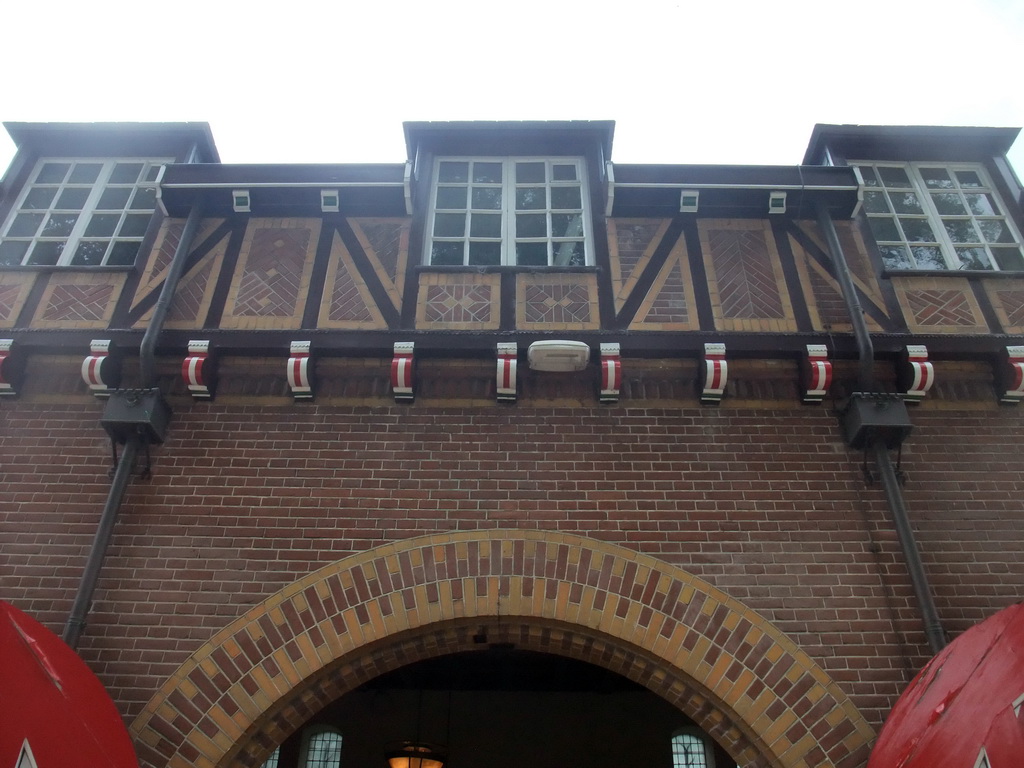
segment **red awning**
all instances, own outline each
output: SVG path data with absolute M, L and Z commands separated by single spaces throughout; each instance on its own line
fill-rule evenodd
M 989 768 L 1014 768 L 1024 764 L 1024 602 L 1007 608 L 968 630 L 932 659 L 911 683 L 897 702 L 885 723 L 870 757 L 868 768 L 974 768 L 980 765 Z M 983 750 L 987 762 L 978 763 Z
M 119 712 L 99 680 L 76 653 L 54 634 L 24 613 L 0 600 L 0 768 L 14 768 L 27 743 L 37 768 L 71 768 L 76 765 L 103 768 L 139 768 L 130 737 Z

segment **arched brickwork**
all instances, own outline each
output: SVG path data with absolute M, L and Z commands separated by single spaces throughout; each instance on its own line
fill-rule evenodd
M 608 668 L 647 686 L 701 725 L 745 766 L 792 768 L 857 768 L 865 763 L 874 732 L 841 690 L 811 658 L 763 618 L 705 582 L 659 560 L 615 546 L 575 536 L 534 531 L 500 530 L 437 535 L 393 543 L 338 561 L 291 584 L 219 632 L 186 661 L 149 702 L 131 728 L 142 765 L 157 768 L 225 768 L 229 765 L 258 766 L 270 750 L 323 706 L 375 676 L 418 660 L 476 647 L 471 637 L 484 625 L 490 642 L 512 642 L 521 648 L 569 656 Z

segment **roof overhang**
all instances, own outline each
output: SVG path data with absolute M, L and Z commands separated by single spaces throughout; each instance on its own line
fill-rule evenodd
M 99 156 L 104 155 L 123 156 L 148 156 L 173 154 L 182 160 L 189 147 L 195 146 L 197 159 L 203 162 L 219 163 L 220 159 L 208 122 L 136 122 L 54 123 L 5 122 L 3 124 L 19 151 L 33 151 L 43 155 Z
M 1020 129 L 1000 127 L 898 126 L 876 126 L 816 124 L 803 159 L 804 164 L 820 164 L 825 161 L 826 153 L 838 154 L 845 159 L 900 160 L 968 161 L 979 162 L 994 156 L 1005 155 L 1015 141 Z
M 192 204 L 202 201 L 204 216 L 226 215 L 233 211 L 233 191 L 246 190 L 251 198 L 251 212 L 255 215 L 321 215 L 321 190 L 337 190 L 340 210 L 350 215 L 402 216 L 406 214 L 406 164 L 339 164 L 321 165 L 299 164 L 178 164 L 167 166 L 160 184 L 160 198 L 170 216 L 186 216 Z
M 470 155 L 498 154 L 503 155 L 526 154 L 583 154 L 588 147 L 599 146 L 602 160 L 610 159 L 611 155 L 615 122 L 609 120 L 587 121 L 485 121 L 403 122 L 408 158 L 412 159 L 416 157 L 418 147 L 425 146 L 435 153 Z
M 609 192 L 613 199 L 612 216 L 650 216 L 673 215 L 681 211 L 681 194 L 686 191 L 699 191 L 699 205 L 696 213 L 701 216 L 765 217 L 769 212 L 769 199 L 773 193 L 784 192 L 786 196 L 785 214 L 790 217 L 814 218 L 817 200 L 823 200 L 834 218 L 850 218 L 857 207 L 860 191 L 859 179 L 852 168 L 816 166 L 638 165 L 613 164 Z

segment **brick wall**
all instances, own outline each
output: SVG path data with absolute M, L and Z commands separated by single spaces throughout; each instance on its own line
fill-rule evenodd
M 504 527 L 571 532 L 654 556 L 705 579 L 773 621 L 834 677 L 876 728 L 907 681 L 928 655 L 906 571 L 878 484 L 865 488 L 860 455 L 843 447 L 828 407 L 798 407 L 793 400 L 725 402 L 717 409 L 673 396 L 635 400 L 604 408 L 568 399 L 543 406 L 526 398 L 510 408 L 467 399 L 422 398 L 411 406 L 395 406 L 379 395 L 294 405 L 277 396 L 226 395 L 214 403 L 195 404 L 178 397 L 168 442 L 154 451 L 154 478 L 131 483 L 80 648 L 130 720 L 165 679 L 214 632 L 272 593 L 322 565 L 384 543 L 428 533 Z M 1024 532 L 1018 522 L 1024 462 L 1016 448 L 1022 413 L 981 403 L 926 403 L 911 414 L 917 428 L 903 454 L 907 500 L 947 630 L 955 634 L 1019 598 L 1024 588 Z M 102 405 L 79 391 L 32 395 L 0 404 L 0 572 L 3 596 L 60 632 L 107 492 L 111 450 L 97 423 Z

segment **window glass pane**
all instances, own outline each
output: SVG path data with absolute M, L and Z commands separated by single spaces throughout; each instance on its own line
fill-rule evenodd
M 468 182 L 468 162 L 446 161 L 442 161 L 440 165 L 438 176 L 438 181 L 442 183 L 463 183 Z
M 57 200 L 55 207 L 59 209 L 72 210 L 81 210 L 87 200 L 91 190 L 86 188 L 66 188 L 60 195 Z
M 926 186 L 932 189 L 945 189 L 954 188 L 954 184 L 948 172 L 945 168 L 921 168 L 920 173 L 925 182 Z
M 274 750 L 260 768 L 278 768 L 279 759 L 280 751 L 280 746 Z
M 501 208 L 502 202 L 502 191 L 500 188 L 488 187 L 474 187 L 472 191 L 472 209 L 482 209 L 497 210 Z
M 893 219 L 886 217 L 870 217 L 869 224 L 876 241 L 898 241 L 902 239 Z
M 77 163 L 73 169 L 69 178 L 69 183 L 82 184 L 93 184 L 98 178 L 102 165 L 98 163 Z
M 953 243 L 972 243 L 981 242 L 973 226 L 969 220 L 953 220 L 945 219 L 943 223 L 947 233 Z
M 501 261 L 501 243 L 495 242 L 471 242 L 469 248 L 469 264 L 476 266 L 493 266 L 500 265 Z
M 502 163 L 498 162 L 475 162 L 473 165 L 473 182 L 478 183 L 502 183 Z
M 991 249 L 997 263 L 1002 270 L 1015 271 L 1024 271 L 1024 258 L 1019 247 L 1013 246 L 1011 247 L 994 247 Z
M 516 183 L 545 183 L 545 164 L 542 162 L 520 162 L 516 164 Z
M 545 187 L 528 187 L 516 189 L 516 210 L 543 209 L 546 207 Z
M 983 187 L 980 177 L 975 171 L 956 171 L 955 174 L 958 181 L 961 187 L 970 188 L 974 188 Z
M 966 215 L 967 211 L 958 193 L 933 193 L 932 198 L 938 212 L 942 215 Z
M 119 266 L 130 265 L 134 263 L 140 246 L 140 242 L 128 242 L 122 241 L 114 244 L 107 259 L 106 264 Z
M 708 768 L 703 740 L 696 734 L 684 733 L 675 735 L 672 740 L 673 768 Z
M 1003 221 L 994 219 L 978 221 L 979 226 L 984 235 L 986 241 L 990 243 L 1014 243 L 1014 238 L 1008 226 Z
M 0 244 L 0 265 L 6 266 L 17 265 L 21 264 L 25 254 L 28 249 L 29 243 L 25 242 L 11 241 L 2 241 Z
M 434 235 L 440 237 L 463 237 L 465 233 L 465 214 L 449 214 L 440 213 L 435 214 L 434 231 Z
M 889 213 L 890 209 L 884 193 L 869 191 L 865 193 L 864 200 L 865 210 L 869 213 Z
M 31 237 L 35 235 L 45 216 L 44 214 L 26 213 L 22 213 L 17 216 L 11 226 L 7 234 L 12 237 Z
M 555 181 L 578 181 L 576 164 L 554 164 L 552 168 L 552 176 Z
M 547 237 L 547 218 L 546 214 L 517 214 L 516 219 L 516 236 L 522 238 Z
M 585 253 L 583 241 L 572 241 L 570 242 L 560 242 L 554 244 L 554 253 L 553 264 L 556 266 L 585 266 Z
M 439 209 L 463 209 L 466 207 L 467 195 L 467 191 L 465 187 L 439 187 L 437 191 L 436 207 Z
M 874 169 L 866 166 L 863 166 L 859 168 L 866 187 L 878 187 L 880 184 Z
M 59 183 L 63 182 L 70 168 L 70 163 L 45 163 L 40 170 L 35 180 L 36 183 Z
M 119 236 L 124 237 L 144 237 L 152 214 L 145 214 L 132 214 L 126 216 L 119 232 Z
M 991 270 L 993 267 L 984 248 L 957 248 L 956 252 L 964 269 L 985 270 Z
M 320 732 L 311 737 L 308 743 L 305 764 L 305 768 L 337 768 L 340 764 L 340 755 L 342 743 L 341 735 L 333 732 Z
M 877 169 L 880 179 L 885 187 L 894 188 L 905 188 L 912 187 L 907 173 L 903 168 L 895 167 L 880 167 Z
M 888 269 L 912 269 L 913 267 L 908 250 L 905 246 L 880 246 L 880 252 L 884 266 Z
M 444 266 L 457 265 L 461 266 L 464 262 L 463 243 L 459 242 L 454 243 L 448 242 L 436 242 L 432 244 L 431 253 L 431 264 Z
M 22 207 L 25 209 L 30 209 L 40 210 L 49 208 L 57 190 L 55 187 L 34 187 L 29 192 Z
M 551 207 L 554 209 L 578 209 L 582 207 L 580 188 L 575 185 L 570 187 L 552 187 L 551 192 Z
M 101 264 L 109 243 L 108 241 L 81 241 L 78 246 L 71 261 L 72 265 L 89 266 L 97 266 Z
M 162 164 L 151 164 L 147 169 L 144 175 L 144 181 L 150 182 L 155 181 L 159 173 Z
M 927 269 L 944 270 L 948 268 L 940 250 L 937 246 L 914 246 L 912 250 L 915 261 L 916 260 L 918 269 Z
M 120 220 L 120 214 L 94 214 L 89 222 L 85 232 L 85 236 L 90 237 L 109 237 L 113 235 Z
M 582 214 L 578 213 L 570 214 L 556 214 L 551 215 L 552 223 L 552 236 L 558 238 L 577 238 L 582 236 L 583 230 L 583 223 Z
M 501 214 L 485 214 L 473 213 L 471 220 L 471 229 L 470 233 L 472 237 L 479 237 L 500 238 L 502 233 L 501 228 L 502 219 Z
M 40 236 L 49 237 L 65 237 L 70 234 L 78 218 L 78 214 L 51 214 L 44 226 Z
M 890 197 L 893 208 L 897 213 L 916 214 L 922 214 L 923 210 L 917 196 L 912 192 L 891 192 Z
M 109 179 L 109 183 L 116 184 L 134 184 L 138 179 L 143 167 L 143 163 L 117 163 Z
M 516 243 L 516 264 L 526 266 L 548 266 L 547 243 Z
M 127 205 L 131 192 L 131 188 L 107 188 L 101 195 L 97 208 L 103 210 L 123 210 Z
M 31 264 L 48 265 L 55 265 L 59 259 L 65 245 L 64 241 L 57 242 L 49 241 L 37 243 L 30 253 L 27 263 Z
M 999 215 L 1001 212 L 992 195 L 986 194 L 977 194 L 973 193 L 965 195 L 972 214 L 985 216 L 986 215 Z
M 156 206 L 156 190 L 153 188 L 144 188 L 136 191 L 130 207 L 136 210 L 154 210 Z
M 904 218 L 900 217 L 899 221 L 904 233 L 906 240 L 910 242 L 936 242 L 936 237 L 928 221 L 922 218 Z

